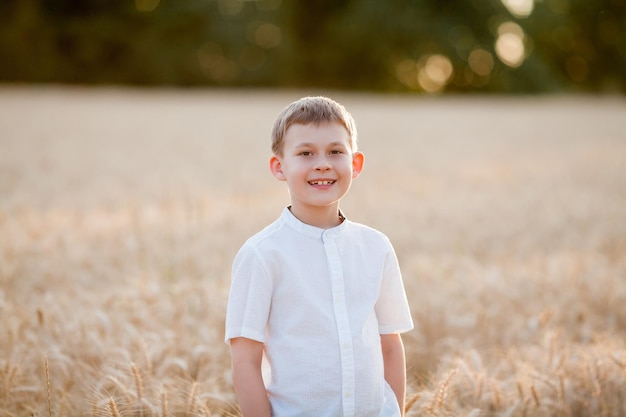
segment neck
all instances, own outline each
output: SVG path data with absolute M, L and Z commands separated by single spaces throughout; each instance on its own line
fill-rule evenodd
M 344 221 L 344 217 L 340 213 L 338 206 L 333 205 L 333 206 L 302 210 L 304 209 L 292 206 L 288 207 L 294 216 L 304 223 L 320 228 L 325 229 L 336 227 Z

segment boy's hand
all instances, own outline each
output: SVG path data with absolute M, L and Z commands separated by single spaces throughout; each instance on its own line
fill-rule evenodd
M 271 417 L 270 405 L 262 378 L 261 365 L 264 347 L 263 343 L 242 337 L 231 339 L 232 374 L 235 391 L 243 417 Z

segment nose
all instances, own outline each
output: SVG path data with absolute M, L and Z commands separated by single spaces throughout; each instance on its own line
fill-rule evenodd
M 316 159 L 314 169 L 321 172 L 331 170 L 332 166 L 329 160 L 324 156 L 320 156 L 320 157 Z

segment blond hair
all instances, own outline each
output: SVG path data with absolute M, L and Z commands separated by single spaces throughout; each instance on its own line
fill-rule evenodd
M 357 132 L 356 125 L 352 116 L 342 105 L 329 98 L 321 96 L 304 97 L 291 103 L 281 111 L 274 124 L 272 131 L 272 152 L 277 155 L 282 155 L 284 137 L 289 127 L 295 124 L 318 124 L 326 122 L 335 122 L 340 124 L 345 127 L 350 136 L 350 147 L 354 153 L 357 149 Z

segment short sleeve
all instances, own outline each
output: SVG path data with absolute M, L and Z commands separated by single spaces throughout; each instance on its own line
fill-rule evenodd
M 397 257 L 391 243 L 387 241 L 389 246 L 384 263 L 380 294 L 375 306 L 376 313 L 378 321 L 380 334 L 402 333 L 411 330 L 414 326 L 407 298 Z
M 272 286 L 271 276 L 259 253 L 253 247 L 245 245 L 240 250 L 233 261 L 231 285 L 227 306 L 225 329 L 225 342 L 229 345 L 231 338 L 243 337 L 265 343 L 265 333 L 271 304 Z

